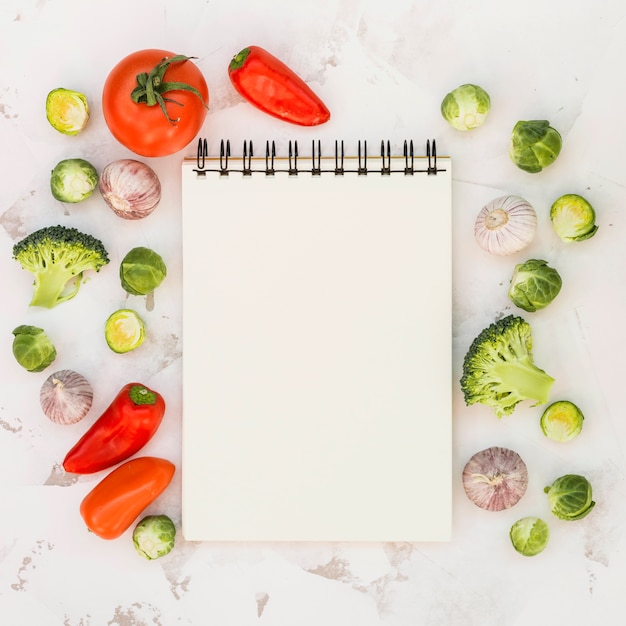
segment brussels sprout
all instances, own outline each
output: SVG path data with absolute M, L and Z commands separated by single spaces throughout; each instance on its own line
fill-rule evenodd
M 510 283 L 508 294 L 509 298 L 516 306 L 529 312 L 534 312 L 544 308 L 554 300 L 562 288 L 562 280 L 557 270 L 549 266 L 545 260 L 530 259 L 523 263 L 516 265 Z
M 98 174 L 94 166 L 87 161 L 80 158 L 73 158 L 60 161 L 52 171 L 50 182 L 51 191 L 54 198 L 63 202 L 76 203 L 82 201 L 91 196 L 98 183 Z
M 446 95 L 441 104 L 441 112 L 444 119 L 448 121 L 452 127 L 462 131 L 470 130 L 478 127 L 484 123 L 491 107 L 490 98 L 487 92 L 477 85 L 469 84 L 465 84 L 458 87 Z
M 67 135 L 76 135 L 84 129 L 89 119 L 89 109 L 88 102 L 85 95 L 79 92 L 73 90 L 62 88 L 58 88 L 49 92 L 46 101 L 46 115 L 49 122 L 57 131 Z
M 136 247 L 129 251 L 121 262 L 120 269 L 120 278 L 122 287 L 129 293 L 133 295 L 146 295 L 156 289 L 162 282 L 166 276 L 167 270 L 166 265 L 161 256 L 151 249 L 144 247 Z
M 510 158 L 520 169 L 532 173 L 537 173 L 555 161 L 562 148 L 562 138 L 558 131 L 551 127 L 549 122 L 544 120 L 533 120 L 531 121 L 518 121 L 513 129 L 510 146 Z
M 592 499 L 592 487 L 588 480 L 583 476 L 575 474 L 567 474 L 556 479 L 551 485 L 544 488 L 544 491 L 548 496 L 552 512 L 558 519 L 571 521 L 581 519 L 588 515 L 596 503 Z
M 512 526 L 510 530 L 510 539 L 516 551 L 525 556 L 535 556 L 544 550 L 549 540 L 550 533 L 548 524 L 543 520 L 537 517 L 530 516 L 518 520 Z
M 569 242 L 574 241 L 582 241 L 590 238 L 597 232 L 598 227 L 595 223 L 596 216 L 593 207 L 586 199 L 579 195 L 575 194 L 565 194 L 557 199 L 552 205 L 550 211 L 550 219 L 555 231 L 563 241 Z
M 43 329 L 34 326 L 26 325 L 20 325 L 13 330 L 14 339 L 13 342 L 13 353 L 18 363 L 28 371 L 33 372 L 40 372 L 49 366 L 55 359 L 57 354 L 55 347 Z
M 110 315 L 105 324 L 105 338 L 108 345 L 111 350 L 117 353 L 126 353 L 140 346 L 143 342 L 145 338 L 145 324 L 141 317 L 133 310 L 129 309 L 120 309 Z
M 572 402 L 565 400 L 561 400 L 553 403 L 548 406 L 543 413 L 540 420 L 540 425 L 543 433 L 549 438 L 556 441 L 563 442 L 573 439 L 581 432 L 583 426 L 584 416 L 580 409 Z
M 167 554 L 174 548 L 176 532 L 175 526 L 171 519 L 165 515 L 152 515 L 144 518 L 137 524 L 133 532 L 132 537 L 133 543 L 138 554 L 143 557 L 150 560 L 156 559 Z

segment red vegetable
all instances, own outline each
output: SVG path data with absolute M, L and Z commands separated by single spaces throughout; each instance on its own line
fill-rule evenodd
M 200 131 L 206 116 L 209 98 L 208 87 L 200 70 L 188 57 L 157 49 L 148 49 L 135 52 L 122 59 L 110 72 L 103 86 L 102 104 L 105 121 L 114 137 L 126 147 L 137 154 L 148 157 L 158 157 L 172 154 L 186 147 Z
M 156 499 L 168 486 L 175 471 L 175 467 L 170 461 L 155 457 L 138 457 L 123 464 L 111 472 L 86 495 L 80 506 L 80 512 L 89 530 L 104 539 L 115 539 L 125 532 L 146 507 Z
M 249 46 L 233 57 L 228 69 L 230 80 L 239 94 L 251 104 L 268 114 L 288 122 L 303 126 L 314 126 L 329 121 L 330 112 L 322 101 L 298 75 L 280 60 L 262 48 L 255 46 Z
M 140 450 L 153 436 L 161 423 L 165 410 L 165 400 L 156 392 L 138 383 L 129 383 L 123 387 L 106 410 L 66 455 L 63 464 L 65 471 L 80 474 L 87 474 L 100 471 L 126 459 Z

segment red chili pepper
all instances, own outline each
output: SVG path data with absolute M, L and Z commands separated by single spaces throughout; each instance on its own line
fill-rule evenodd
M 230 79 L 237 92 L 251 104 L 268 114 L 288 122 L 303 126 L 312 126 L 321 124 L 329 120 L 330 112 L 323 102 L 299 76 L 280 60 L 262 48 L 255 46 L 249 46 L 233 57 L 228 69 Z
M 129 383 L 122 388 L 110 405 L 67 454 L 63 462 L 64 471 L 80 474 L 94 473 L 107 468 L 126 459 L 141 449 L 153 436 L 161 423 L 165 410 L 165 403 L 162 397 L 156 392 L 139 383 Z
M 156 457 L 138 457 L 128 461 L 109 473 L 85 496 L 80 506 L 80 513 L 90 531 L 104 539 L 115 539 L 125 532 L 140 513 L 160 495 L 170 483 L 176 468 L 170 461 Z

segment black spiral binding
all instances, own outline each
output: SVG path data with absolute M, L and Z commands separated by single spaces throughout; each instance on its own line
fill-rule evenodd
M 413 140 L 405 141 L 403 149 L 403 168 L 394 170 L 390 142 L 381 141 L 380 152 L 380 169 L 368 169 L 368 160 L 367 141 L 358 142 L 356 168 L 346 168 L 344 142 L 336 139 L 334 149 L 334 168 L 322 169 L 322 158 L 321 141 L 312 141 L 310 161 L 310 168 L 300 169 L 298 161 L 300 155 L 298 141 L 289 141 L 286 168 L 277 168 L 275 141 L 267 141 L 265 149 L 265 168 L 253 169 L 253 141 L 244 141 L 240 168 L 232 168 L 229 162 L 231 155 L 230 140 L 222 140 L 220 144 L 219 159 L 210 159 L 216 166 L 208 167 L 209 156 L 207 140 L 201 138 L 198 142 L 195 173 L 202 176 L 209 172 L 218 172 L 222 177 L 237 171 L 247 177 L 257 173 L 263 173 L 268 176 L 273 176 L 278 172 L 283 172 L 291 176 L 296 176 L 301 173 L 309 173 L 316 176 L 326 173 L 333 173 L 338 176 L 354 173 L 360 176 L 376 173 L 386 176 L 399 173 L 411 175 L 418 173 L 433 175 L 446 170 L 437 166 L 436 140 L 426 140 L 426 167 L 417 168 Z

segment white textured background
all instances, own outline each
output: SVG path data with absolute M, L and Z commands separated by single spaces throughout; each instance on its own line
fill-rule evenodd
M 522 6 L 488 0 L 479 3 L 346 0 L 255 1 L 157 0 L 110 1 L 6 0 L 0 8 L 0 365 L 0 619 L 10 625 L 117 626 L 193 624 L 307 626 L 519 626 L 529 624 L 613 624 L 622 603 L 626 564 L 623 527 L 625 522 L 623 385 L 625 228 L 624 101 L 623 61 L 626 56 L 626 8 L 618 0 L 527 2 Z M 41 415 L 37 393 L 44 376 L 21 371 L 11 356 L 12 329 L 23 322 L 44 325 L 55 338 L 60 355 L 54 366 L 77 368 L 91 380 L 96 394 L 91 416 L 97 415 L 129 377 L 157 387 L 168 398 L 168 418 L 144 451 L 180 460 L 180 160 L 183 154 L 148 160 L 163 182 L 163 202 L 149 219 L 121 224 L 96 195 L 77 206 L 62 205 L 49 196 L 49 171 L 61 159 L 80 155 L 100 169 L 111 160 L 132 155 L 112 139 L 102 117 L 99 100 L 106 73 L 125 54 L 151 46 L 195 56 L 209 84 L 211 109 L 202 132 L 215 152 L 220 139 L 263 141 L 274 138 L 280 151 L 289 139 L 320 139 L 326 147 L 339 137 L 352 149 L 358 139 L 389 139 L 397 152 L 406 138 L 421 142 L 436 136 L 439 153 L 453 156 L 454 266 L 454 536 L 451 544 L 321 545 L 213 545 L 178 542 L 171 555 L 152 563 L 136 556 L 128 533 L 112 543 L 87 535 L 76 507 L 98 477 L 69 480 L 59 468 L 65 452 L 82 431 L 81 425 L 59 429 Z M 508 419 L 498 420 L 487 408 L 464 406 L 457 382 L 464 353 L 474 335 L 496 316 L 515 310 L 505 295 L 513 264 L 533 256 L 549 260 L 563 275 L 563 291 L 550 307 L 528 317 L 534 328 L 536 362 L 557 379 L 553 395 L 576 400 L 587 417 L 581 437 L 567 444 L 550 443 L 538 429 L 539 407 L 522 406 Z M 112 265 L 85 285 L 73 303 L 45 311 L 28 310 L 32 282 L 11 258 L 13 242 L 36 228 L 59 220 L 98 234 L 110 250 Z M 294 68 L 324 98 L 334 117 L 317 129 L 296 129 L 252 110 L 232 89 L 225 70 L 232 56 L 250 43 L 266 47 Z M 119 288 L 115 268 L 128 248 L 145 244 L 163 252 L 170 276 L 152 299 L 130 300 L 145 316 L 153 333 L 141 350 L 119 357 L 106 349 L 100 329 L 110 311 L 130 301 Z M 506 445 L 520 452 L 531 471 L 528 493 L 515 508 L 497 515 L 481 511 L 465 498 L 460 481 L 461 468 L 473 452 L 490 445 Z M 536 207 L 540 222 L 537 238 L 525 252 L 512 258 L 492 258 L 478 248 L 472 234 L 474 217 L 483 204 L 504 192 L 523 195 Z M 537 176 L 515 169 L 508 157 L 509 132 L 518 119 L 547 119 L 563 134 L 564 148 L 556 163 Z M 596 207 L 600 229 L 593 240 L 565 246 L 552 232 L 547 211 L 555 197 L 568 192 L 584 194 Z M 584 473 L 593 483 L 596 508 L 586 519 L 571 524 L 551 518 L 542 489 L 557 476 L 569 472 Z M 468 135 L 452 130 L 439 114 L 440 101 L 449 90 L 466 81 L 482 85 L 492 96 L 492 111 L 485 126 Z M 57 134 L 45 120 L 45 95 L 59 85 L 84 91 L 92 106 L 92 119 L 83 134 L 72 138 Z M 517 555 L 510 546 L 507 529 L 518 517 L 539 513 L 550 523 L 553 538 L 545 552 L 531 560 Z M 158 505 L 180 522 L 179 484 L 174 482 Z

